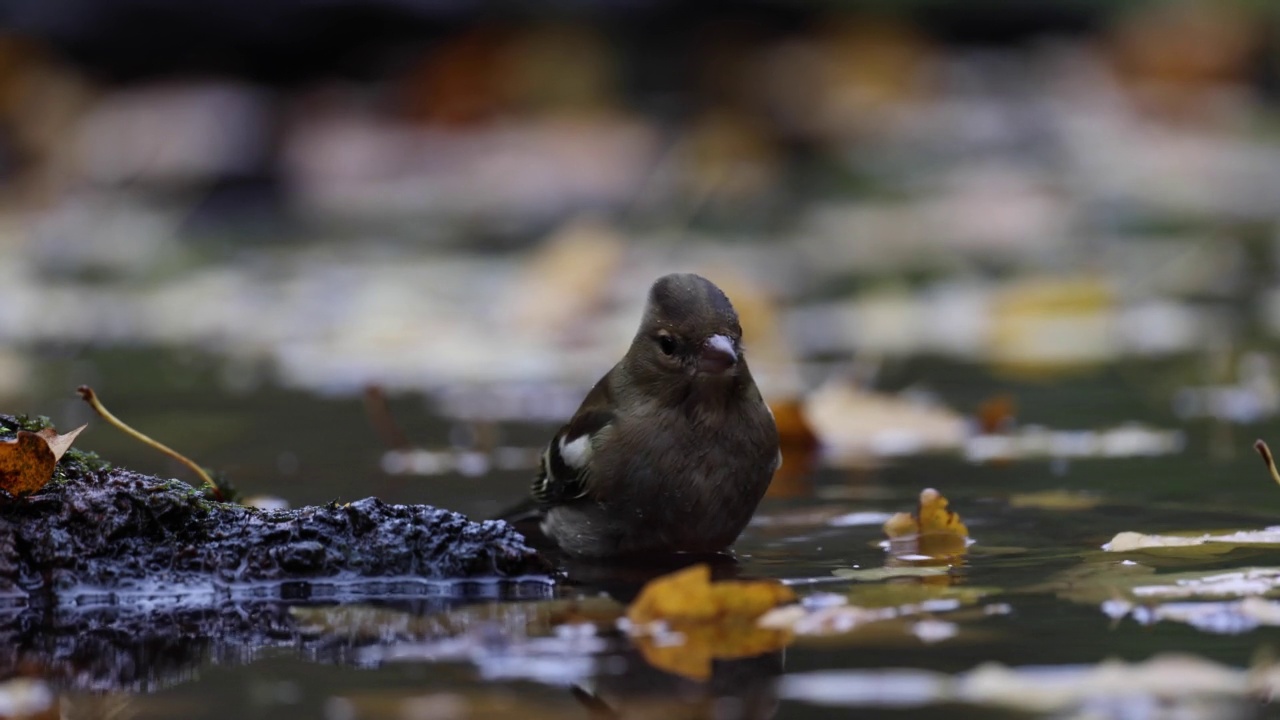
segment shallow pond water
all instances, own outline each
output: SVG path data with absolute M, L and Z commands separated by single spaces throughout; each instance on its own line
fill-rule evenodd
M 552 599 L 588 598 L 577 612 L 587 614 L 603 593 L 626 603 L 653 569 L 568 565 L 564 583 L 521 587 L 525 600 L 494 597 L 493 589 L 466 585 L 426 597 L 377 597 L 337 607 L 314 601 L 293 606 L 272 598 L 232 608 L 157 613 L 157 639 L 112 637 L 109 613 L 99 616 L 101 629 L 71 638 L 34 629 L 26 663 L 5 673 L 49 677 L 63 716 L 332 718 L 583 717 L 823 718 L 828 717 L 1279 717 L 1253 684 L 1190 694 L 1150 687 L 1140 674 L 1112 679 L 1133 691 L 1115 694 L 1090 669 L 1108 658 L 1137 662 L 1183 652 L 1226 667 L 1157 670 L 1177 686 L 1177 670 L 1196 678 L 1223 669 L 1249 670 L 1280 637 L 1277 628 L 1228 622 L 1195 624 L 1133 612 L 1117 618 L 1106 602 L 1124 586 L 1124 559 L 1157 573 L 1280 566 L 1280 549 L 1265 546 L 1191 558 L 1150 555 L 1104 556 L 1099 547 L 1117 533 L 1258 528 L 1280 523 L 1280 493 L 1249 448 L 1255 437 L 1280 438 L 1280 421 L 1241 427 L 1178 421 L 1168 401 L 1175 365 L 1125 366 L 1047 381 L 1008 380 L 972 366 L 919 360 L 896 368 L 885 377 L 890 386 L 924 381 L 950 405 L 966 411 L 996 391 L 1017 397 L 1020 420 L 1058 428 L 1092 429 L 1131 419 L 1185 432 L 1184 451 L 1163 457 L 970 463 L 956 456 L 907 457 L 872 470 L 815 469 L 787 498 L 767 498 L 724 572 L 788 581 L 802 597 L 829 592 L 866 600 L 869 586 L 891 586 L 889 606 L 909 597 L 957 599 L 875 630 L 873 625 L 834 637 L 801 638 L 786 648 L 751 658 L 714 660 L 707 681 L 663 668 L 620 633 L 579 631 L 533 617 Z M 281 496 L 295 505 L 376 495 L 388 501 L 431 503 L 481 517 L 499 510 L 525 488 L 529 470 L 515 466 L 471 475 L 389 476 L 378 468 L 382 447 L 357 398 L 320 398 L 256 383 L 235 392 L 219 390 L 225 367 L 201 355 L 118 351 L 68 358 L 49 351 L 26 411 L 50 414 L 64 427 L 89 417 L 70 393 L 86 371 L 116 413 L 230 475 L 246 493 Z M 885 566 L 880 520 L 888 513 L 909 509 L 926 486 L 941 489 L 964 519 L 975 541 L 963 563 L 946 576 L 864 581 L 841 579 L 839 572 Z M 180 470 L 96 423 L 77 443 L 138 470 L 180 476 Z M 459 429 L 420 398 L 395 398 L 390 406 L 414 441 L 441 447 Z M 163 641 L 161 629 L 236 614 L 279 618 L 267 633 Z M 994 701 L 978 692 L 975 669 L 990 662 L 1021 670 L 1001 689 L 1025 701 Z M 498 427 L 503 446 L 534 448 L 552 427 L 527 424 Z M 1058 489 L 1086 499 L 1077 507 L 1042 506 L 1033 494 Z M 1098 689 L 1038 706 L 1073 681 Z M 1032 666 L 1053 666 L 1059 680 L 1027 670 Z M 80 674 L 54 674 L 55 667 L 80 667 Z

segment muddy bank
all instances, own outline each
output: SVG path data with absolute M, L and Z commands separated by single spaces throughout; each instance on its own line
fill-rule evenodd
M 71 450 L 59 464 L 53 481 L 35 494 L 19 500 L 0 498 L 0 595 L 23 603 L 51 601 L 61 605 L 88 597 L 97 600 L 191 591 L 234 594 L 239 588 L 272 585 L 305 598 L 310 584 L 375 582 L 398 578 L 426 581 L 547 575 L 552 569 L 509 524 L 497 521 L 473 522 L 458 513 L 423 505 L 389 505 L 374 498 L 280 511 L 267 511 L 211 501 L 202 491 L 180 481 L 162 479 L 110 466 L 91 454 Z M 22 424 L 16 418 L 0 415 L 0 439 L 11 437 Z

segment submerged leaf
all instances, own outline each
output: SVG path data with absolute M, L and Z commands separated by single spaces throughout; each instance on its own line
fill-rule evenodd
M 83 425 L 61 436 L 51 427 L 42 429 L 38 432 L 18 431 L 16 438 L 8 441 L 0 441 L 0 488 L 15 496 L 24 496 L 38 491 L 51 479 L 55 466 L 78 435 L 87 426 Z
M 839 568 L 831 572 L 837 577 L 864 582 L 874 582 L 897 577 L 921 577 L 944 576 L 952 572 L 948 566 L 919 566 L 908 565 L 904 566 L 889 566 L 876 568 L 854 569 Z
M 1017 509 L 1033 508 L 1050 510 L 1071 511 L 1087 510 L 1096 507 L 1102 499 L 1096 494 L 1063 490 L 1059 489 L 1028 493 L 1019 493 L 1011 495 L 1009 499 L 1010 507 Z
M 1084 604 L 1102 604 L 1109 615 L 1121 617 L 1136 605 L 1178 600 L 1280 595 L 1280 567 L 1248 567 L 1230 570 L 1215 569 L 1198 571 L 1157 574 L 1155 568 L 1131 561 L 1117 562 L 1088 562 L 1058 573 L 1045 584 L 1028 589 L 1033 592 L 1054 591 L 1061 599 Z M 1159 605 L 1144 608 L 1144 613 L 1159 612 Z

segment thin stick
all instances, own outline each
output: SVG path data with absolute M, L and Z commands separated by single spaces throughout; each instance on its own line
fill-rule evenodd
M 1254 449 L 1261 455 L 1269 470 L 1273 479 L 1280 485 L 1280 471 L 1278 471 L 1271 452 L 1265 441 L 1258 439 L 1254 445 Z
M 185 465 L 195 473 L 211 490 L 216 500 L 223 501 L 223 496 L 221 490 L 202 468 L 190 459 L 165 445 L 130 427 L 107 410 L 97 397 L 93 389 L 85 384 L 77 389 L 78 394 L 107 422 L 133 438 L 174 459 Z

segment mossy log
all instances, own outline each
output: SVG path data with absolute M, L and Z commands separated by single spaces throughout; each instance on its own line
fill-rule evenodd
M 190 591 L 235 594 L 242 589 L 289 585 L 289 594 L 305 597 L 308 584 L 331 585 L 392 580 L 413 582 L 548 575 L 552 569 L 513 527 L 502 521 L 474 522 L 457 513 L 422 505 L 392 505 L 370 498 L 348 503 L 269 511 L 214 501 L 193 486 L 109 466 L 91 454 L 72 450 L 60 461 L 53 480 L 38 492 L 24 498 L 0 497 L 0 601 L 69 603 L 104 595 L 115 598 L 135 593 L 172 595 Z M 0 415 L 0 440 L 26 428 L 22 420 Z

